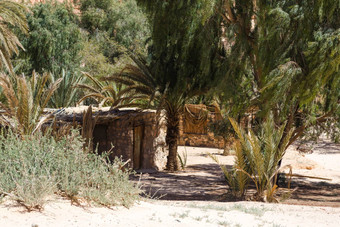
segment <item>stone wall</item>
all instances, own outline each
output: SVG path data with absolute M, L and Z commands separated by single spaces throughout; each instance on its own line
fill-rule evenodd
M 129 121 L 125 121 L 121 119 L 118 119 L 108 123 L 107 134 L 107 142 L 105 143 L 112 145 L 113 156 L 123 157 L 123 160 L 131 160 L 130 164 L 132 163 L 133 159 L 133 122 Z M 94 135 L 95 139 L 96 135 Z
M 117 156 L 122 157 L 124 161 L 130 160 L 129 167 L 136 169 L 134 157 L 134 153 L 139 145 L 140 143 L 140 150 L 138 149 L 140 153 L 140 161 L 138 169 L 149 169 L 160 170 L 164 169 L 167 155 L 167 150 L 165 147 L 165 128 L 161 121 L 156 121 L 156 113 L 153 111 L 138 111 L 118 118 L 110 120 L 105 123 L 101 123 L 96 125 L 93 135 L 94 141 L 94 146 L 98 147 L 99 152 L 107 151 L 112 147 L 112 152 L 111 159 Z M 134 131 L 136 127 L 140 127 L 138 142 L 136 140 L 136 132 Z

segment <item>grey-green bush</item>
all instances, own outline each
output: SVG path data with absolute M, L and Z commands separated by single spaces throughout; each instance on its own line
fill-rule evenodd
M 83 140 L 75 133 L 66 138 L 56 141 L 50 136 L 34 135 L 36 136 L 28 136 L 23 139 L 12 133 L 8 133 L 6 136 L 0 135 L 0 193 L 7 196 L 23 205 L 29 210 L 37 209 L 40 210 L 49 197 L 56 193 L 63 195 L 70 199 L 74 202 L 78 203 L 80 199 L 95 203 L 100 205 L 109 206 L 117 205 L 130 206 L 139 198 L 139 190 L 129 179 L 130 171 L 120 169 L 123 164 L 118 158 L 114 162 L 110 163 L 106 156 L 101 156 L 91 153 L 84 153 L 82 149 Z

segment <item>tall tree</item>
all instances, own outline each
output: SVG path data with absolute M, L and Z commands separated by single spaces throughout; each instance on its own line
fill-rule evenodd
M 72 6 L 66 3 L 50 2 L 45 3 L 36 3 L 31 7 L 31 11 L 27 16 L 29 28 L 29 36 L 24 38 L 22 42 L 26 50 L 19 58 L 18 63 L 21 60 L 25 62 L 21 67 L 20 71 L 30 75 L 33 70 L 40 73 L 47 72 L 51 72 L 56 76 L 61 75 L 63 70 L 73 73 L 80 69 L 80 63 L 81 59 L 79 54 L 82 48 L 82 37 L 80 29 L 77 24 L 77 16 L 74 14 Z
M 217 72 L 216 67 L 220 62 L 218 35 L 220 31 L 220 22 L 217 17 L 212 16 L 216 5 L 215 1 L 198 0 L 186 1 L 179 0 L 167 1 L 159 0 L 153 1 L 139 0 L 137 1 L 147 14 L 152 28 L 151 32 L 152 44 L 150 57 L 147 61 L 145 58 L 134 58 L 137 66 L 130 66 L 120 75 L 126 79 L 125 84 L 134 81 L 130 86 L 135 86 L 136 92 L 147 94 L 152 98 L 156 98 L 155 102 L 159 109 L 165 109 L 165 114 L 167 126 L 166 142 L 169 147 L 169 154 L 167 164 L 167 169 L 171 171 L 178 170 L 177 153 L 177 144 L 179 133 L 179 120 L 184 104 L 187 99 L 208 89 L 209 84 Z
M 91 0 L 79 0 L 79 8 L 81 12 L 81 24 L 84 29 L 89 32 L 90 42 L 99 44 L 101 51 L 111 64 L 119 64 L 121 59 L 126 60 L 123 49 L 128 49 L 132 51 L 140 51 L 145 53 L 145 44 L 150 36 L 150 31 L 146 16 L 137 6 L 136 0 L 126 0 L 122 1 L 118 0 L 99 0 L 95 1 Z
M 336 113 L 339 108 L 340 73 L 339 69 L 340 55 L 340 23 L 339 19 L 340 11 L 340 0 L 291 1 L 279 0 L 274 1 L 248 0 L 244 1 L 224 0 L 224 6 L 217 12 L 223 17 L 224 45 L 228 68 L 228 72 L 224 80 L 225 100 L 241 115 L 251 109 L 257 109 L 256 118 L 257 122 L 262 122 L 269 112 L 273 112 L 275 124 L 279 126 L 287 122 L 282 140 L 284 140 L 291 128 L 295 128 L 289 144 L 301 136 L 305 129 L 314 124 L 323 122 Z
M 19 28 L 23 32 L 27 33 L 28 29 L 26 18 L 26 13 L 27 9 L 24 5 L 10 1 L 0 1 L 0 67 L 5 66 L 6 69 L 12 73 L 13 73 L 13 67 L 11 62 L 11 58 L 14 53 L 19 55 L 19 48 L 24 49 L 15 33 L 14 33 L 12 29 L 14 26 Z

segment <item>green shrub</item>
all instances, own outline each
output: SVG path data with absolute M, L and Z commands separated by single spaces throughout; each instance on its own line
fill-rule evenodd
M 128 206 L 132 205 L 139 196 L 139 189 L 133 183 L 129 181 L 129 171 L 121 169 L 122 165 L 122 161 L 118 159 L 110 163 L 105 155 L 101 156 L 91 153 L 84 153 L 82 149 L 83 140 L 75 132 L 70 136 L 57 141 L 50 136 L 33 135 L 22 138 L 12 133 L 0 137 L 0 193 L 7 196 L 23 205 L 29 210 L 42 208 L 47 199 L 55 193 L 61 194 L 77 204 L 82 200 L 106 206 L 119 205 Z

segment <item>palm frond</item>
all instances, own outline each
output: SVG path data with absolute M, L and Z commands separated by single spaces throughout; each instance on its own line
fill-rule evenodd
M 82 72 L 84 76 L 90 80 L 97 88 L 98 89 L 102 89 L 102 85 L 103 86 L 98 79 L 97 79 L 90 74 L 86 72 Z
M 101 80 L 104 81 L 110 81 L 126 85 L 126 86 L 130 86 L 135 84 L 135 81 L 132 80 L 123 76 L 121 75 L 123 74 L 118 73 L 117 74 L 113 74 L 110 76 L 102 77 Z
M 59 85 L 60 80 L 53 84 L 48 88 L 44 87 L 46 82 L 45 76 L 40 76 L 34 73 L 29 80 L 26 76 L 17 76 L 13 77 L 5 74 L 0 74 L 0 86 L 2 89 L 6 99 L 6 103 L 1 103 L 0 105 L 5 111 L 9 121 L 15 122 L 11 126 L 12 129 L 17 132 L 21 135 L 27 135 L 31 134 L 36 131 L 40 128 L 39 123 L 42 115 L 43 109 L 51 96 L 51 95 Z M 45 90 L 42 92 L 41 90 L 43 86 Z
M 90 85 L 84 84 L 77 84 L 76 83 L 75 88 L 79 88 L 82 89 L 87 90 L 93 93 L 100 93 L 100 90 L 96 89 Z
M 0 66 L 4 65 L 7 69 L 7 70 L 13 74 L 13 67 L 10 59 L 13 54 L 19 54 L 19 48 L 24 49 L 22 45 L 17 37 L 10 27 L 14 26 L 18 28 L 22 31 L 26 33 L 28 31 L 28 27 L 26 17 L 27 8 L 22 4 L 11 1 L 0 1 L 0 44 L 1 42 L 0 49 Z

